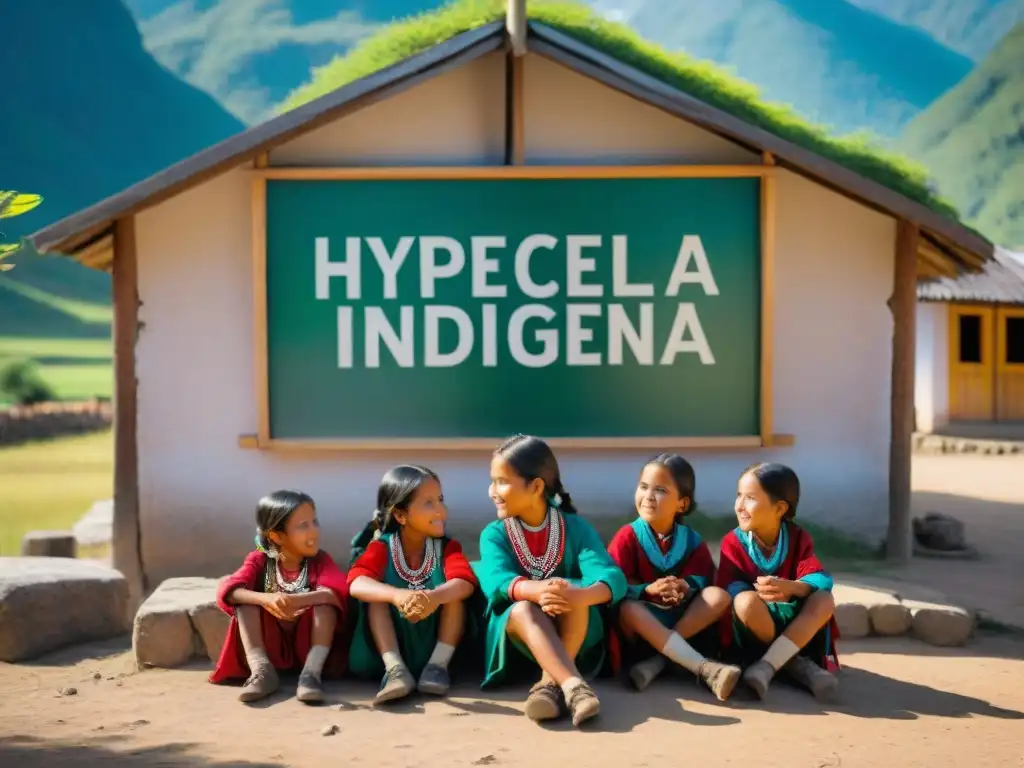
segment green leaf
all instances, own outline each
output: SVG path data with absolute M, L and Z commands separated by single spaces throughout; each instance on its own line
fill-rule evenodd
M 7 218 L 27 213 L 39 205 L 42 201 L 42 196 L 35 194 L 27 194 L 14 191 L 0 191 L 0 218 Z
M 21 248 L 21 244 L 0 244 L 0 259 L 4 258 L 20 250 Z

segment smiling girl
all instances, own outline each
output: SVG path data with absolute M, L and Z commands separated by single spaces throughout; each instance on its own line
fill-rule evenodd
M 323 701 L 321 675 L 340 676 L 345 668 L 344 611 L 348 597 L 346 577 L 327 553 L 319 549 L 320 529 L 313 499 L 298 491 L 280 490 L 261 498 L 257 506 L 256 550 L 248 555 L 239 570 L 221 582 L 217 597 L 218 606 L 232 617 L 224 645 L 210 680 L 213 684 L 240 678 L 246 680 L 239 697 L 242 702 L 253 702 L 272 694 L 279 686 L 278 672 L 301 667 L 296 697 L 305 704 Z
M 833 580 L 814 553 L 811 535 L 794 523 L 800 492 L 799 480 L 793 470 L 780 464 L 767 463 L 750 466 L 739 479 L 735 504 L 738 527 L 723 538 L 717 583 L 733 596 L 733 640 L 744 667 L 742 680 L 763 700 L 775 674 L 781 670 L 823 701 L 835 694 L 838 682 L 827 669 L 829 657 L 837 663 L 834 643 L 839 634 L 834 618 Z
M 728 698 L 742 673 L 738 667 L 719 663 L 706 657 L 717 651 L 714 623 L 730 608 L 731 600 L 726 590 L 711 585 L 716 570 L 708 547 L 694 530 L 685 525 L 684 518 L 690 512 L 695 488 L 695 474 L 691 464 L 678 454 L 661 454 L 644 465 L 635 492 L 636 521 L 619 529 L 607 548 L 612 558 L 622 569 L 629 583 L 627 598 L 619 605 L 619 625 L 627 640 L 639 637 L 646 641 L 647 659 L 636 643 L 626 642 L 627 655 L 637 660 L 630 668 L 630 677 L 637 690 L 643 690 L 664 670 L 666 658 L 693 673 L 722 701 Z
M 535 722 L 556 718 L 567 708 L 576 726 L 600 713 L 599 697 L 582 678 L 598 673 L 605 657 L 604 629 L 599 606 L 617 602 L 626 594 L 626 578 L 608 555 L 595 529 L 579 517 L 562 482 L 556 458 L 548 445 L 537 437 L 517 435 L 499 446 L 492 457 L 490 494 L 499 518 L 485 527 L 480 536 L 480 560 L 474 563 L 486 601 L 485 676 L 482 687 L 515 680 L 518 675 L 541 672 L 541 680 L 532 687 L 524 711 Z
M 349 591 L 359 602 L 357 622 L 350 653 L 350 670 L 359 677 L 382 679 L 374 704 L 404 698 L 415 690 L 432 695 L 445 695 L 450 685 L 448 665 L 463 635 L 466 622 L 465 601 L 473 594 L 477 581 L 458 541 L 444 536 L 447 513 L 439 478 L 433 471 L 417 465 L 401 465 L 388 470 L 380 484 L 373 519 L 353 543 L 354 562 L 349 571 Z

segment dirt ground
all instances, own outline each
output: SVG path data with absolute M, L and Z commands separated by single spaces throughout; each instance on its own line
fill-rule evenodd
M 582 766 L 748 766 L 756 753 L 755 765 L 815 768 L 921 766 L 931 768 L 971 766 L 1024 767 L 1024 641 L 1004 636 L 983 636 L 966 649 L 940 650 L 909 640 L 856 640 L 842 645 L 841 699 L 836 705 L 820 706 L 804 693 L 778 683 L 765 703 L 739 698 L 722 705 L 688 679 L 661 679 L 644 694 L 631 693 L 614 680 L 598 681 L 603 707 L 601 716 L 579 732 L 566 722 L 542 728 L 522 716 L 523 689 L 483 695 L 472 686 L 461 687 L 447 700 L 411 700 L 383 711 L 368 707 L 372 686 L 349 682 L 328 685 L 329 703 L 313 709 L 294 701 L 292 680 L 266 704 L 249 707 L 236 701 L 237 689 L 206 683 L 207 665 L 182 670 L 132 673 L 130 655 L 121 644 L 78 648 L 26 666 L 0 665 L 0 765 L 24 768 L 115 764 L 129 766 L 451 766 L 466 765 L 533 766 L 575 763 Z M 334 724 L 340 731 L 325 737 L 320 730 Z M 77 695 L 60 695 L 70 685 Z
M 643 694 L 633 693 L 614 680 L 597 681 L 604 711 L 581 732 L 565 722 L 540 728 L 521 715 L 525 688 L 483 694 L 471 685 L 458 686 L 448 700 L 412 700 L 382 711 L 371 708 L 372 686 L 349 682 L 328 685 L 329 703 L 314 709 L 293 699 L 294 680 L 267 703 L 249 707 L 236 701 L 236 689 L 207 684 L 208 664 L 182 670 L 134 672 L 127 640 L 67 650 L 30 664 L 0 666 L 0 765 L 23 768 L 96 765 L 155 766 L 448 766 L 467 765 L 534 766 L 560 763 L 621 768 L 692 765 L 802 768 L 989 766 L 1024 768 L 1024 634 L 980 635 L 964 649 L 937 649 L 909 639 L 869 639 L 841 643 L 841 699 L 836 705 L 820 706 L 806 694 L 778 683 L 764 704 L 737 695 L 725 705 L 687 679 L 662 679 Z M 1024 593 L 1016 555 L 1024 528 L 1024 457 L 928 456 L 914 458 L 914 514 L 940 510 L 961 518 L 982 558 L 972 562 L 916 561 L 898 572 L 879 566 L 879 575 L 928 585 L 1006 622 L 1024 627 Z M 320 734 L 330 724 L 340 729 L 332 736 Z
M 1024 455 L 991 456 L 969 455 L 915 455 L 912 472 L 913 494 L 912 506 L 914 515 L 919 516 L 931 511 L 952 515 L 965 523 L 968 542 L 978 549 L 980 558 L 973 561 L 952 561 L 915 558 L 907 568 L 885 572 L 914 583 L 928 585 L 961 604 L 976 609 L 1000 622 L 1024 629 L 1024 579 L 1020 578 L 1021 558 L 1021 543 L 1024 539 Z

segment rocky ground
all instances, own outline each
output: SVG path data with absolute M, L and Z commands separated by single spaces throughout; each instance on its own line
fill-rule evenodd
M 582 732 L 565 723 L 540 728 L 522 716 L 523 689 L 482 694 L 472 686 L 459 687 L 448 701 L 416 699 L 381 712 L 369 706 L 373 686 L 349 682 L 329 685 L 330 703 L 317 709 L 303 706 L 291 697 L 292 682 L 266 704 L 248 707 L 236 701 L 237 689 L 207 684 L 208 663 L 183 669 L 136 672 L 124 641 L 80 647 L 30 664 L 0 666 L 0 765 L 22 768 L 97 765 L 153 766 L 379 766 L 536 765 L 630 766 L 731 765 L 892 768 L 899 767 L 1024 766 L 1024 641 L 1010 637 L 984 635 L 967 648 L 941 650 L 907 638 L 855 640 L 842 646 L 841 699 L 836 705 L 820 706 L 804 693 L 779 684 L 763 704 L 739 698 L 722 705 L 687 679 L 661 679 L 644 694 L 631 693 L 613 680 L 598 682 L 603 708 L 601 716 Z

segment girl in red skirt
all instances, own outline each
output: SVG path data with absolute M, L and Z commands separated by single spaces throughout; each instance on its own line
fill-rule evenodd
M 256 550 L 250 553 L 237 571 L 222 582 L 218 591 L 218 605 L 232 617 L 222 652 L 209 681 L 219 683 L 234 679 L 245 679 L 239 698 L 242 702 L 252 702 L 267 697 L 279 688 L 278 671 L 300 670 L 296 697 L 305 704 L 323 701 L 321 675 L 340 676 L 344 671 L 346 660 L 345 644 L 340 636 L 345 625 L 344 614 L 348 596 L 346 576 L 327 553 L 319 549 L 320 528 L 313 500 L 307 494 L 282 489 L 262 498 L 257 505 Z

